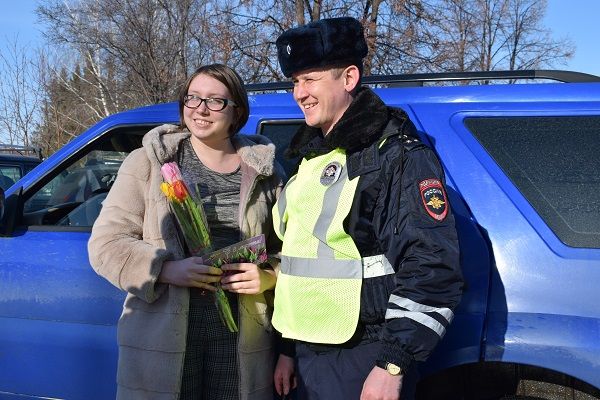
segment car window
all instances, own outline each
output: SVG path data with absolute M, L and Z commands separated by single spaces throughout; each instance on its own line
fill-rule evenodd
M 99 194 L 108 192 L 115 178 L 119 167 L 128 153 L 122 152 L 99 150 L 93 150 L 62 171 L 26 201 L 24 207 L 24 213 L 30 213 L 41 210 L 53 208 L 74 209 Z M 69 225 L 68 219 L 62 218 L 58 221 L 46 220 L 48 224 Z M 90 221 L 79 218 L 76 226 L 88 226 Z
M 30 164 L 26 163 L 25 165 L 24 163 L 24 175 L 25 175 L 35 168 L 38 164 Z
M 13 184 L 21 177 L 21 169 L 17 166 L 4 165 L 0 165 L 0 187 L 4 190 L 8 189 Z
M 92 144 L 79 152 L 77 156 L 66 161 L 50 174 L 43 179 L 41 183 L 26 193 L 25 198 L 22 223 L 29 226 L 48 225 L 67 227 L 91 227 L 100 212 L 103 200 L 113 184 L 120 166 L 129 153 L 140 146 L 143 134 L 152 128 L 152 126 L 136 126 L 134 127 L 122 127 L 106 133 Z
M 465 124 L 498 164 L 561 241 L 567 245 L 574 247 L 596 248 L 600 247 L 600 202 L 597 194 L 600 192 L 600 183 L 599 164 L 597 152 L 600 135 L 600 116 L 575 116 L 571 117 L 521 117 L 467 118 Z
M 291 140 L 303 122 L 303 120 L 275 120 L 273 121 L 262 121 L 259 128 L 259 133 L 268 137 L 276 146 L 276 158 L 284 168 L 288 177 L 289 178 L 294 171 L 299 161 L 298 157 L 291 159 L 286 158 L 284 155 L 285 150 L 287 149 Z

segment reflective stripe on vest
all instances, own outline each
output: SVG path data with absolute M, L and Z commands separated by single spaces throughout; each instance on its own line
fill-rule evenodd
M 351 338 L 357 326 L 360 309 L 360 296 L 363 273 L 363 262 L 353 240 L 344 230 L 343 223 L 350 211 L 358 182 L 358 178 L 349 181 L 345 164 L 346 158 L 344 151 L 337 149 L 328 154 L 302 161 L 296 176 L 289 181 L 273 209 L 275 231 L 283 241 L 281 267 L 275 291 L 275 309 L 272 321 L 273 325 L 285 337 L 316 343 L 343 343 Z M 338 177 L 332 184 L 324 185 L 320 179 L 326 167 L 333 163 L 342 167 Z

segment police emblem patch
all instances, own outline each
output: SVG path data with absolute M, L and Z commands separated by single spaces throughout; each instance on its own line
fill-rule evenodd
M 328 186 L 332 184 L 338 180 L 341 173 L 342 167 L 340 163 L 336 162 L 330 162 L 324 169 L 320 177 L 320 183 L 323 185 Z
M 424 180 L 419 183 L 419 189 L 425 210 L 431 217 L 438 221 L 444 220 L 448 212 L 447 199 L 444 189 L 440 180 L 438 179 L 433 178 Z

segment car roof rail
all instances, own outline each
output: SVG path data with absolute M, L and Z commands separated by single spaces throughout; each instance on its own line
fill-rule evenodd
M 429 82 L 460 81 L 472 81 L 483 80 L 487 81 L 496 80 L 550 80 L 568 83 L 581 83 L 600 82 L 600 77 L 595 75 L 573 71 L 559 70 L 514 70 L 512 71 L 492 71 L 458 72 L 424 73 L 392 75 L 374 75 L 362 77 L 362 85 L 371 85 L 408 86 L 420 85 Z M 251 92 L 258 91 L 267 91 L 288 90 L 293 88 L 293 84 L 290 80 L 289 81 L 273 82 L 251 84 L 246 85 L 246 90 Z
M 18 145 L 8 144 L 0 144 L 0 153 L 16 154 L 26 156 L 36 155 L 34 156 L 42 160 L 42 149 L 38 147 Z

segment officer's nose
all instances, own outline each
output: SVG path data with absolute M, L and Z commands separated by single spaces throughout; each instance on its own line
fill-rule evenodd
M 295 84 L 293 92 L 294 97 L 296 101 L 300 101 L 308 97 L 308 93 L 305 88 L 305 85 L 301 82 L 299 82 Z

